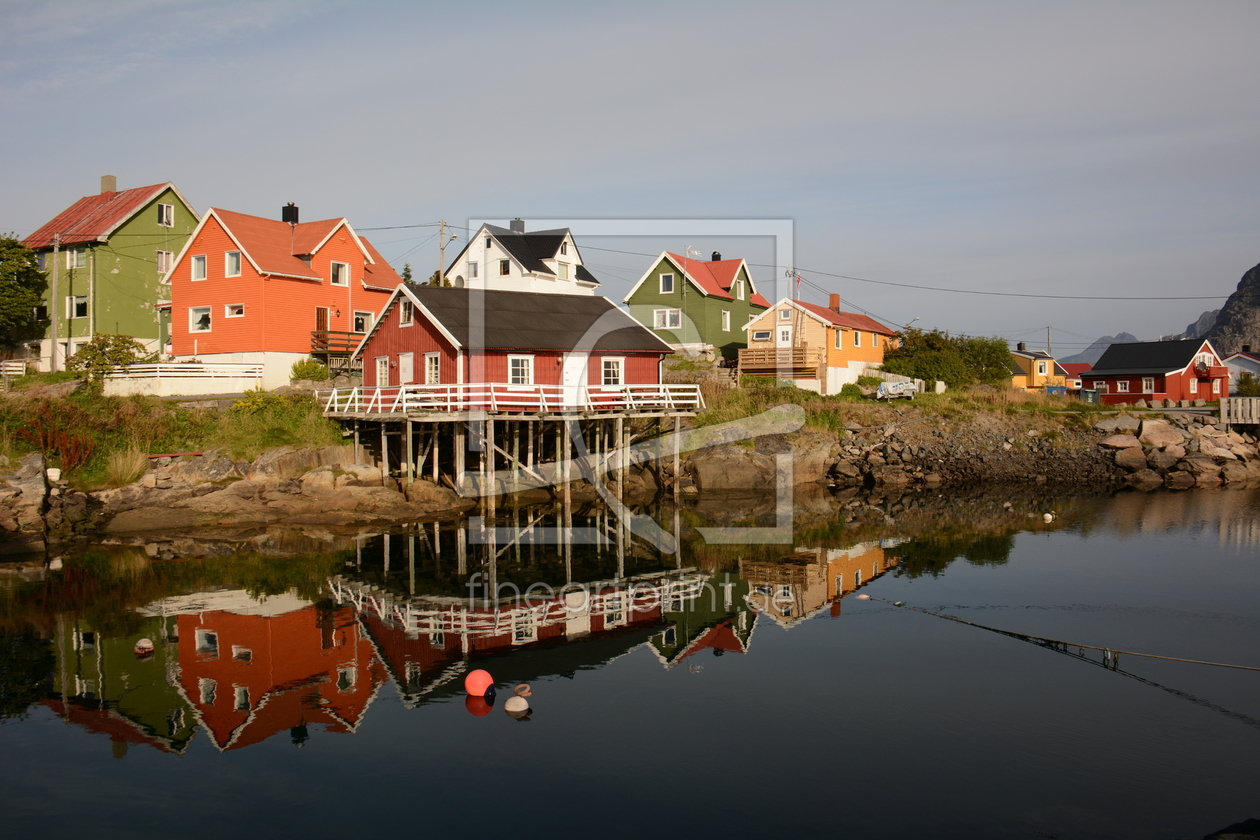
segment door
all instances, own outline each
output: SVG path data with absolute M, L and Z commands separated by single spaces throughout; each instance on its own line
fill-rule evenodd
M 563 360 L 562 381 L 565 406 L 578 406 L 584 403 L 583 393 L 587 380 L 587 366 L 590 354 L 582 352 L 566 353 Z
M 322 332 L 329 330 L 329 310 L 325 307 L 315 307 L 316 319 L 315 330 Z
M 389 368 L 389 356 L 376 357 L 376 385 L 378 388 L 390 385 Z
M 778 326 L 776 333 L 776 348 L 791 348 L 793 345 L 793 330 L 791 326 Z
M 406 353 L 400 353 L 398 358 L 399 384 L 404 385 L 414 382 L 414 370 L 413 353 L 408 352 Z

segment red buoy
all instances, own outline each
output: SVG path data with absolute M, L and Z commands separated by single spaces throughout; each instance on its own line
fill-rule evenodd
M 485 696 L 487 690 L 493 686 L 493 679 L 487 671 L 481 669 L 477 669 L 467 674 L 464 681 L 464 686 L 466 691 L 470 696 L 481 697 Z

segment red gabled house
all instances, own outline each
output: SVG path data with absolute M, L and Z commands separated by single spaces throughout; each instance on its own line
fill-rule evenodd
M 403 281 L 369 241 L 356 233 L 345 218 L 299 223 L 297 208 L 289 204 L 280 221 L 211 207 L 202 219 L 166 277 L 171 287 L 171 353 L 177 360 L 263 365 L 263 387 L 272 388 L 288 383 L 292 363 L 313 356 L 334 365 L 348 359 L 351 350 L 372 325 L 376 314 Z
M 364 371 L 364 389 L 395 389 L 399 386 L 446 386 L 412 389 L 435 404 L 453 401 L 463 407 L 493 394 L 499 402 L 508 401 L 518 408 L 562 407 L 598 402 L 639 386 L 661 386 L 660 362 L 671 348 L 604 297 L 399 285 L 385 305 L 377 321 L 354 352 Z
M 1228 394 L 1228 371 L 1210 342 L 1204 339 L 1181 340 L 1112 344 L 1082 378 L 1084 388 L 1098 390 L 1101 403 L 1105 405 L 1131 404 L 1140 399 L 1149 402 L 1156 399 L 1177 401 L 1200 399 L 1215 401 Z

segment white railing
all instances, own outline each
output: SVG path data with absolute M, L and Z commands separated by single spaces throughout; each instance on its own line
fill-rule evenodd
M 625 411 L 696 411 L 705 408 L 698 384 L 676 384 L 609 386 L 512 385 L 500 383 L 474 383 L 445 385 L 413 385 L 372 388 L 359 387 L 319 392 L 326 414 L 347 414 L 485 411 L 510 412 L 587 411 L 602 412 Z
M 5 360 L 0 362 L 0 375 L 11 376 L 25 376 L 27 369 L 27 361 L 23 360 Z
M 1233 397 L 1220 399 L 1220 419 L 1226 427 L 1232 424 L 1260 424 L 1260 397 Z
M 261 379 L 263 375 L 263 365 L 231 364 L 138 364 L 119 368 L 107 374 L 105 379 L 127 379 L 160 377 L 169 378 L 192 378 L 196 379 L 215 378 L 254 378 Z
M 143 394 L 161 396 L 192 396 L 237 393 L 263 386 L 265 366 L 246 364 L 139 364 L 119 368 L 105 375 L 103 385 L 105 395 L 120 396 Z

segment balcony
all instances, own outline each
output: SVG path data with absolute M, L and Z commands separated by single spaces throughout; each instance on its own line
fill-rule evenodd
M 739 350 L 739 373 L 786 379 L 816 379 L 824 376 L 825 356 L 822 350 L 811 348 L 755 348 Z
M 358 369 L 358 366 L 352 365 L 350 357 L 364 336 L 362 333 L 325 330 L 317 330 L 311 332 L 311 356 L 317 358 L 321 358 L 330 370 L 351 372 Z

